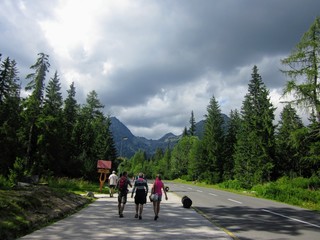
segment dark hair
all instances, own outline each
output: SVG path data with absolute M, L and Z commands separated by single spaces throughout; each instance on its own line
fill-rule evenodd
M 161 175 L 159 174 L 157 174 L 156 177 L 157 178 L 160 180 L 161 180 Z

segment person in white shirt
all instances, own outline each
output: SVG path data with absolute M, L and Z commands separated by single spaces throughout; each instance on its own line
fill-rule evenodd
M 118 177 L 119 176 L 117 176 L 115 171 L 112 171 L 112 173 L 109 177 L 108 179 L 110 192 L 110 197 L 114 197 L 113 196 L 115 190 L 116 184 L 117 186 Z

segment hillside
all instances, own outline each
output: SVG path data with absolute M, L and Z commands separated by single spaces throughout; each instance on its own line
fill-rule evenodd
M 167 133 L 163 135 L 160 139 L 154 140 L 143 137 L 133 135 L 131 131 L 119 120 L 115 117 L 111 117 L 111 132 L 112 132 L 116 148 L 119 156 L 130 158 L 139 150 L 146 152 L 147 156 L 152 156 L 156 151 L 156 149 L 160 148 L 164 150 L 168 148 L 172 149 L 178 141 L 182 135 L 177 136 L 172 133 Z M 205 125 L 205 121 L 201 120 L 200 122 L 196 123 L 196 131 L 195 135 L 202 139 Z M 227 115 L 223 114 L 222 115 L 225 123 L 223 128 L 226 129 L 229 119 Z M 182 127 L 181 132 L 184 131 Z

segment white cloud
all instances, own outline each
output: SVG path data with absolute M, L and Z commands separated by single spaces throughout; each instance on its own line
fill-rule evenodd
M 256 2 L 244 0 L 240 4 L 235 1 L 218 1 L 203 0 L 201 4 L 188 0 L 157 1 L 143 0 L 58 0 L 46 1 L 40 0 L 26 1 L 20 0 L 14 1 L 0 0 L 0 30 L 2 34 L 0 39 L 1 53 L 17 61 L 23 83 L 27 84 L 23 77 L 30 72 L 29 67 L 34 63 L 39 52 L 50 54 L 51 71 L 48 78 L 57 70 L 61 81 L 62 91 L 66 91 L 71 83 L 75 83 L 78 101 L 83 104 L 88 91 L 96 90 L 107 112 L 123 121 L 135 135 L 150 138 L 158 138 L 170 131 L 178 135 L 188 123 L 193 110 L 197 121 L 202 120 L 212 96 L 219 102 L 222 113 L 229 114 L 232 109 L 240 109 L 251 78 L 253 65 L 257 65 L 263 80 L 270 91 L 271 100 L 277 108 L 277 116 L 281 107 L 279 97 L 286 78 L 279 72 L 281 59 L 287 56 L 318 14 L 320 2 L 316 0 L 292 0 Z M 270 19 L 270 10 L 273 14 Z

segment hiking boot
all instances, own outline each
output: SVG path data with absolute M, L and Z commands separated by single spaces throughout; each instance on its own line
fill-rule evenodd
M 135 218 L 138 218 L 138 214 L 135 214 Z
M 155 222 L 158 218 L 157 214 L 154 218 Z
M 139 216 L 139 220 L 143 219 L 142 218 L 142 216 Z
M 124 217 L 123 214 L 120 214 L 119 217 L 122 218 Z

